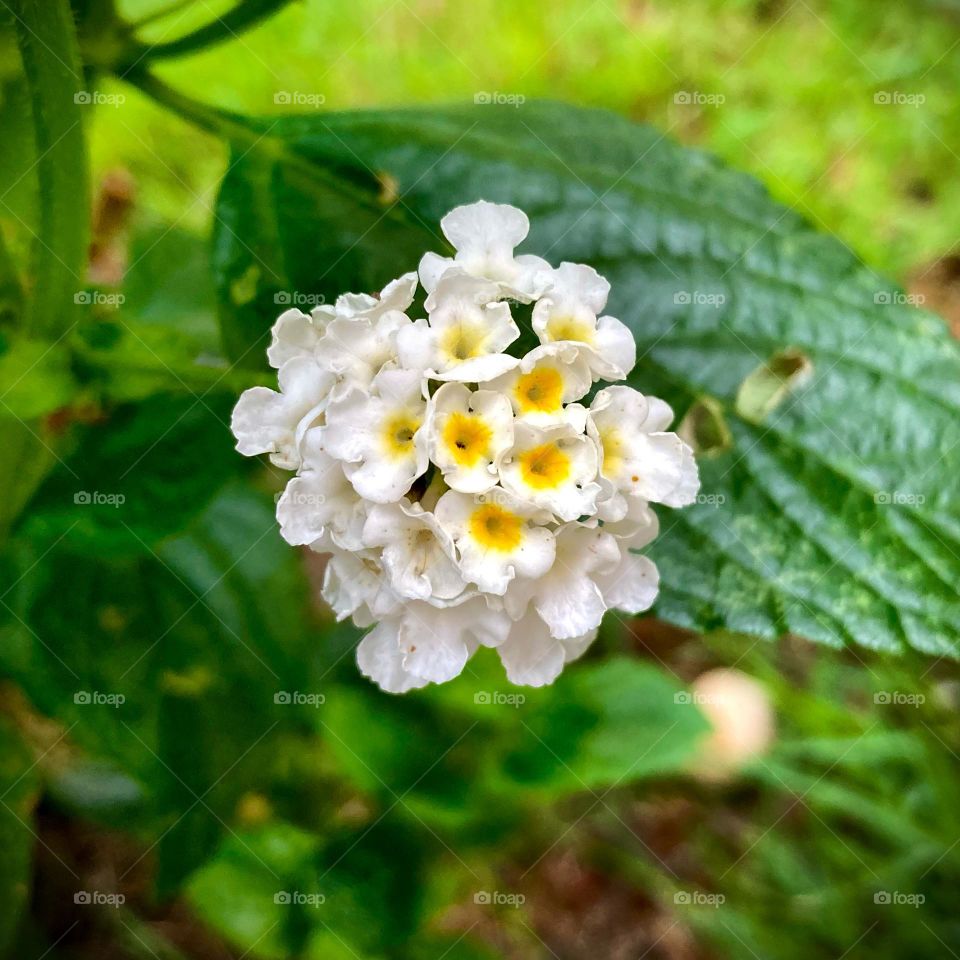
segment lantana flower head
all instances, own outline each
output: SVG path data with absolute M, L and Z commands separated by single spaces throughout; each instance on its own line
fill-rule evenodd
M 456 255 L 425 254 L 417 270 L 390 282 L 378 295 L 348 294 L 307 314 L 289 309 L 275 322 L 268 358 L 278 372 L 279 392 L 259 386 L 243 393 L 231 422 L 241 454 L 268 454 L 275 465 L 295 472 L 277 505 L 281 535 L 291 544 L 329 554 L 322 592 L 337 617 L 369 629 L 357 648 L 359 669 L 385 690 L 397 693 L 454 678 L 481 645 L 497 650 L 510 682 L 535 686 L 547 684 L 590 646 L 607 609 L 637 614 L 651 607 L 658 593 L 658 568 L 642 551 L 660 529 L 651 502 L 679 508 L 695 500 L 700 485 L 692 451 L 669 427 L 674 417 L 667 403 L 622 384 L 635 364 L 636 346 L 627 326 L 604 312 L 611 287 L 589 265 L 564 263 L 555 268 L 539 257 L 514 253 L 529 231 L 527 216 L 515 207 L 482 201 L 453 209 L 440 224 Z M 516 346 L 533 335 L 540 344 L 523 353 Z M 425 290 L 423 311 L 414 309 L 418 285 Z

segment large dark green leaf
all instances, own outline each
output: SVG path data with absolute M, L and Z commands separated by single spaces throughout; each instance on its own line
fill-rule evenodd
M 287 118 L 272 126 L 262 149 L 236 158 L 221 192 L 214 256 L 228 340 L 259 353 L 275 313 L 274 294 L 282 289 L 331 297 L 345 290 L 373 290 L 414 263 L 426 248 L 443 249 L 435 230 L 442 215 L 456 204 L 483 198 L 520 204 L 534 223 L 525 251 L 593 264 L 613 282 L 610 310 L 634 329 L 641 358 L 631 383 L 666 397 L 681 413 L 705 397 L 714 418 L 723 417 L 732 443 L 701 463 L 706 503 L 664 517 L 662 539 L 650 550 L 664 574 L 659 612 L 676 623 L 701 628 L 725 627 L 770 637 L 793 631 L 830 644 L 857 643 L 890 651 L 910 645 L 931 653 L 957 654 L 960 566 L 960 354 L 939 319 L 899 305 L 897 289 L 862 266 L 850 251 L 771 200 L 760 185 L 700 153 L 681 149 L 656 132 L 605 113 L 549 104 L 341 114 Z M 736 400 L 748 376 L 748 399 L 778 371 L 807 362 L 814 373 L 802 387 L 787 376 L 784 391 L 764 389 L 762 404 Z
M 157 395 L 138 405 L 124 406 L 113 412 L 106 424 L 98 423 L 82 432 L 76 450 L 64 460 L 36 497 L 25 530 L 38 540 L 55 540 L 78 551 L 111 554 L 148 551 L 159 539 L 182 530 L 206 505 L 238 466 L 227 424 L 230 398 L 190 392 L 188 396 Z

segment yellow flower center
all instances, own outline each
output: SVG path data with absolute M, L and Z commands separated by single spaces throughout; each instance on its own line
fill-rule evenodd
M 389 455 L 396 459 L 404 458 L 410 455 L 414 449 L 413 438 L 421 424 L 420 418 L 405 412 L 396 414 L 388 419 L 383 426 L 381 436 L 384 447 Z
M 554 412 L 561 409 L 564 383 L 561 373 L 553 367 L 544 366 L 536 368 L 529 373 L 520 375 L 514 388 L 514 394 L 520 413 L 540 412 L 545 413 Z
M 549 320 L 547 324 L 547 332 L 550 339 L 557 342 L 561 340 L 592 343 L 594 331 L 592 325 L 584 321 L 568 316 L 560 316 Z
M 624 457 L 624 441 L 619 431 L 614 428 L 609 428 L 599 431 L 603 455 L 603 474 L 609 476 L 615 476 L 621 471 Z
M 487 460 L 492 431 L 480 416 L 454 411 L 446 419 L 442 433 L 443 442 L 447 451 L 458 465 L 466 467 L 473 467 L 481 460 Z
M 479 325 L 462 321 L 444 330 L 440 340 L 440 348 L 443 354 L 452 362 L 457 363 L 483 354 L 483 346 L 485 339 L 485 330 Z
M 523 538 L 523 518 L 496 504 L 488 503 L 482 505 L 472 513 L 470 520 L 470 533 L 475 542 L 486 548 L 502 552 L 512 552 L 519 546 Z
M 520 471 L 524 481 L 530 487 L 538 490 L 556 488 L 570 477 L 570 458 L 554 443 L 546 443 L 524 452 L 519 458 Z

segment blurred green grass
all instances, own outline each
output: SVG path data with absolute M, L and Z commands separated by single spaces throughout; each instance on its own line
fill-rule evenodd
M 872 265 L 900 277 L 952 249 L 960 207 L 960 181 L 954 175 L 960 121 L 952 105 L 960 57 L 960 11 L 950 3 L 902 5 L 855 0 L 786 3 L 773 0 L 683 0 L 671 4 L 638 0 L 562 0 L 552 3 L 481 0 L 468 4 L 426 0 L 356 0 L 348 5 L 306 0 L 294 4 L 238 40 L 163 66 L 158 72 L 172 84 L 197 92 L 217 107 L 267 115 L 298 108 L 275 104 L 274 95 L 283 91 L 325 98 L 319 111 L 469 99 L 482 92 L 558 99 L 604 107 L 652 124 L 685 143 L 702 146 L 763 180 L 775 196 L 843 238 Z M 125 165 L 136 174 L 146 208 L 199 230 L 208 222 L 215 189 L 227 161 L 220 145 L 115 81 L 106 88 L 126 95 L 123 105 L 98 110 L 92 136 L 94 171 Z M 154 41 L 175 37 L 230 4 L 203 2 L 153 21 L 143 34 Z M 165 7 L 154 0 L 124 0 L 119 7 L 128 20 L 138 21 Z M 683 93 L 724 99 L 718 103 L 676 103 Z M 877 104 L 877 94 L 924 101 Z

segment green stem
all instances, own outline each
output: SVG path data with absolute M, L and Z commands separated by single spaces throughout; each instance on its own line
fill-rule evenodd
M 348 195 L 356 203 L 382 215 L 384 210 L 373 191 L 364 189 L 338 177 L 271 134 L 268 127 L 258 125 L 239 115 L 220 110 L 195 100 L 170 87 L 146 69 L 137 68 L 118 71 L 117 76 L 132 84 L 163 106 L 204 130 L 226 140 L 242 152 L 253 151 L 283 163 L 286 168 L 311 182 L 317 182 L 339 195 Z M 391 213 L 395 216 L 401 216 L 395 207 Z
M 261 135 L 235 116 L 191 98 L 174 89 L 146 70 L 139 68 L 132 68 L 125 71 L 119 71 L 118 76 L 135 86 L 163 106 L 207 132 L 237 144 L 252 146 L 261 139 Z
M 136 32 L 144 27 L 181 11 L 194 4 L 197 0 L 177 0 L 171 4 L 146 15 L 140 19 L 132 22 L 127 25 L 130 32 Z
M 142 49 L 142 55 L 147 60 L 181 57 L 206 49 L 214 45 L 239 37 L 288 4 L 292 0 L 241 0 L 230 11 L 201 27 L 173 41 L 145 45 Z

